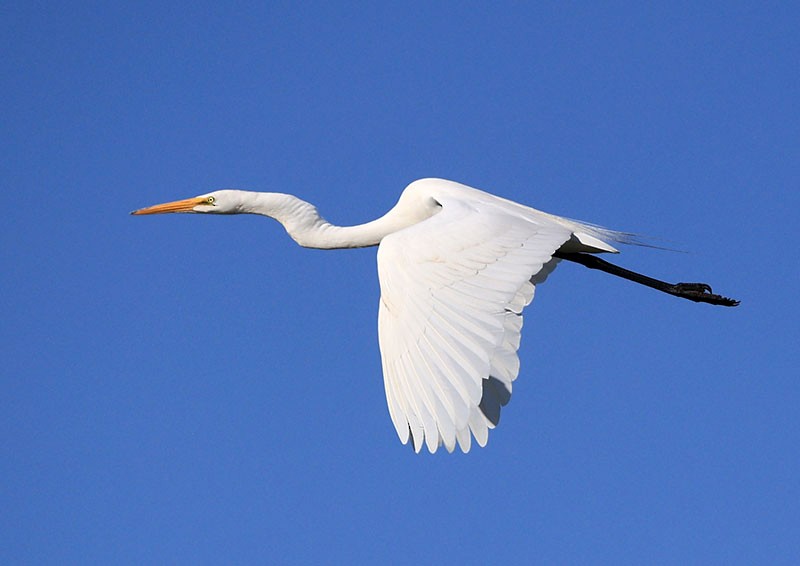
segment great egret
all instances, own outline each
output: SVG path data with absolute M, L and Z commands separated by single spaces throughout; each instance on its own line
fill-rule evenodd
M 501 407 L 508 403 L 519 368 L 518 352 L 523 308 L 531 302 L 535 289 L 561 260 L 574 261 L 689 300 L 727 306 L 737 306 L 737 301 L 713 294 L 708 284 L 669 284 L 618 267 L 589 254 L 619 251 L 608 242 L 631 243 L 630 235 L 559 217 L 450 181 L 439 179 L 421 179 L 407 186 L 396 205 L 381 218 L 362 225 L 347 227 L 333 226 L 321 217 L 314 206 L 289 194 L 225 190 L 133 211 L 135 215 L 181 212 L 228 214 L 251 213 L 275 218 L 300 246 L 325 249 L 379 246 L 377 256 L 381 292 L 378 320 L 379 339 L 388 409 L 398 436 L 405 445 L 410 438 L 417 453 L 425 443 L 432 454 L 441 444 L 451 453 L 457 444 L 464 453 L 470 449 L 472 435 L 480 446 L 486 445 L 489 430 L 498 425 Z

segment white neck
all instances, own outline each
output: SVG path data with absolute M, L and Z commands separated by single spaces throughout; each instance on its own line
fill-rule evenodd
M 393 209 L 379 219 L 360 225 L 345 227 L 333 225 L 320 216 L 315 207 L 309 203 L 291 195 L 279 193 L 264 193 L 244 191 L 239 191 L 241 200 L 237 212 L 263 215 L 273 218 L 282 224 L 288 233 L 299 245 L 309 248 L 328 249 L 368 247 L 378 245 L 385 236 L 419 221 L 418 219 L 411 219 Z

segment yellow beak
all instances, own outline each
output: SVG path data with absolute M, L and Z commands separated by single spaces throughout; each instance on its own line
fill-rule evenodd
M 192 212 L 195 206 L 207 204 L 206 198 L 200 197 L 194 197 L 192 198 L 160 204 L 136 210 L 130 213 L 134 215 L 142 215 L 166 213 L 188 212 Z

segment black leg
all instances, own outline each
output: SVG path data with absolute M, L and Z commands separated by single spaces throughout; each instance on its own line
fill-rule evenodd
M 595 269 L 647 286 L 672 295 L 697 302 L 702 302 L 724 306 L 737 306 L 739 301 L 719 295 L 713 294 L 710 286 L 704 283 L 682 283 L 672 284 L 649 277 L 614 265 L 591 254 L 581 253 L 569 253 L 555 252 L 554 257 L 581 264 L 590 269 Z

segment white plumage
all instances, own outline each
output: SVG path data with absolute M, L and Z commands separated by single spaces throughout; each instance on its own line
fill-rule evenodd
M 626 242 L 629 235 L 551 215 L 454 182 L 438 179 L 421 179 L 407 186 L 396 205 L 385 216 L 366 224 L 349 227 L 333 226 L 323 219 L 312 205 L 288 194 L 226 190 L 135 211 L 134 215 L 173 212 L 262 214 L 279 220 L 293 239 L 305 247 L 328 248 L 378 246 L 378 270 L 381 289 L 378 322 L 385 389 L 390 415 L 401 442 L 411 442 L 418 453 L 425 444 L 431 453 L 442 445 L 451 453 L 457 444 L 465 453 L 470 449 L 472 436 L 481 447 L 487 443 L 488 431 L 497 425 L 501 407 L 507 403 L 519 371 L 518 352 L 524 309 L 533 299 L 536 285 L 546 278 L 563 254 L 617 252 L 609 242 Z M 622 276 L 692 300 L 709 302 L 710 287 L 698 283 L 674 286 L 619 269 Z M 679 286 L 696 286 L 689 291 Z
M 401 442 L 413 441 L 416 452 L 425 444 L 432 453 L 441 445 L 451 452 L 457 444 L 466 453 L 470 448 L 472 434 L 480 446 L 486 445 L 488 433 L 499 421 L 500 407 L 506 404 L 519 371 L 518 351 L 523 309 L 532 300 L 535 288 L 531 280 L 551 259 L 554 252 L 576 234 L 576 240 L 591 238 L 606 251 L 615 251 L 587 232 L 598 230 L 554 217 L 452 182 L 434 179 L 418 181 L 407 188 L 400 200 L 432 198 L 442 208 L 430 218 L 383 237 L 378 252 L 378 271 L 380 280 L 379 335 L 385 386 L 390 415 Z M 585 251 L 601 251 L 584 245 Z

